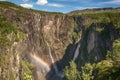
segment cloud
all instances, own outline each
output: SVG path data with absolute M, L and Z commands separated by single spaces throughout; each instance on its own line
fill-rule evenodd
M 28 2 L 30 0 L 23 0 L 23 2 Z
M 27 8 L 33 8 L 33 5 L 31 4 L 20 4 L 20 6 Z
M 46 6 L 58 7 L 64 7 L 64 5 L 55 3 L 50 3 Z
M 48 1 L 46 0 L 38 0 L 37 3 L 39 5 L 44 5 L 48 3 Z
M 103 2 L 100 4 L 120 4 L 120 0 L 110 0 L 112 1 Z

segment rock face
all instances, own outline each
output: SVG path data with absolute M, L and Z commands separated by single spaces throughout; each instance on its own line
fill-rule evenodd
M 69 61 L 73 59 L 74 54 L 77 47 L 78 43 L 80 44 L 79 49 L 79 54 L 75 60 L 78 66 L 80 66 L 87 62 L 91 62 L 92 63 L 97 62 L 105 58 L 105 57 L 107 50 L 111 50 L 111 48 L 113 40 L 114 40 L 120 36 L 119 34 L 119 30 L 115 29 L 113 24 L 109 23 L 92 23 L 87 29 L 85 23 L 89 22 L 89 19 L 87 19 L 81 16 L 69 16 L 64 14 L 52 13 L 35 11 L 13 6 L 13 4 L 9 3 L 4 3 L 4 2 L 0 4 L 0 15 L 4 16 L 9 21 L 17 27 L 18 31 L 19 31 L 24 34 L 24 37 L 19 41 L 18 42 L 14 41 L 8 48 L 4 50 L 5 49 L 0 48 L 0 52 L 3 51 L 7 50 L 6 55 L 7 59 L 10 54 L 9 62 L 7 66 L 6 64 L 7 69 L 0 66 L 0 78 L 1 76 L 3 80 L 13 80 L 9 78 L 5 78 L 11 73 L 6 74 L 10 68 L 11 66 L 13 73 L 13 77 L 15 80 L 19 80 L 23 79 L 24 75 L 21 74 L 25 72 L 23 66 L 21 66 L 22 59 L 33 64 L 33 66 L 32 73 L 35 80 L 47 80 L 45 79 L 52 80 L 59 80 L 61 79 L 59 75 L 63 75 L 61 74 L 55 75 L 54 64 L 55 64 L 57 68 L 57 69 L 60 73 L 64 68 L 67 64 L 68 65 Z M 3 7 L 4 4 L 9 4 L 9 7 Z M 104 36 L 107 31 L 105 30 L 108 30 L 108 37 Z M 39 66 L 47 66 L 48 71 L 44 68 Z M 97 28 L 103 29 L 101 32 L 97 31 Z M 53 61 L 51 58 L 52 55 Z M 52 52 L 51 53 L 51 54 L 48 53 Z M 2 52 L 1 55 L 3 55 Z
M 89 54 L 91 50 L 92 52 L 93 48 L 94 50 L 95 44 L 96 39 L 97 41 L 96 34 L 93 30 L 91 33 L 90 31 L 89 37 L 87 43 L 88 44 L 87 49 L 87 50 Z
M 29 11 L 23 11 L 23 12 L 16 8 L 16 9 L 9 7 L 11 8 L 5 8 L 0 7 L 0 14 L 4 16 L 11 22 L 15 25 L 16 25 L 19 30 L 20 31 L 25 34 L 25 36 L 22 40 L 20 44 L 22 45 L 18 45 L 23 49 L 20 51 L 19 51 L 16 49 L 15 48 L 16 53 L 18 51 L 18 54 L 16 54 L 16 58 L 18 59 L 17 56 L 20 58 L 22 57 L 18 56 L 18 55 L 22 55 L 25 59 L 27 55 L 27 59 L 35 65 L 34 67 L 37 69 L 36 72 L 34 70 L 34 74 L 37 74 L 38 78 L 35 78 L 39 80 L 42 77 L 45 78 L 45 74 L 43 77 L 42 75 L 47 73 L 43 71 L 41 71 L 40 67 L 38 70 L 38 62 L 37 64 L 35 63 L 34 62 L 30 55 L 34 56 L 34 54 L 37 55 L 37 59 L 39 55 L 39 61 L 40 59 L 42 60 L 50 67 L 52 67 L 52 63 L 53 65 L 51 58 L 49 54 L 49 49 L 51 50 L 51 54 L 54 59 L 54 62 L 59 61 L 63 56 L 65 52 L 66 47 L 71 43 L 72 43 L 71 37 L 74 27 L 74 20 L 66 15 L 62 14 L 42 13 Z M 18 63 L 19 66 L 19 61 Z M 41 73 L 42 73 L 44 74 L 40 74 Z M 49 47 L 48 45 L 49 43 Z M 16 60 L 18 61 L 20 60 Z M 17 69 L 19 69 L 18 67 Z M 41 77 L 39 76 L 41 75 Z

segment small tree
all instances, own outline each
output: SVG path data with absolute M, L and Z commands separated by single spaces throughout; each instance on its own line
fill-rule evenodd
M 93 80 L 94 76 L 92 74 L 93 70 L 93 66 L 89 63 L 86 63 L 88 64 L 84 64 L 86 65 L 82 67 L 82 75 L 81 76 L 83 80 Z
M 120 39 L 116 39 L 118 40 L 115 40 L 112 47 L 112 51 L 110 51 L 112 52 L 108 51 L 106 56 L 106 60 L 102 60 L 101 62 L 97 63 L 96 68 L 98 71 L 98 73 L 97 80 L 103 80 L 101 79 L 108 80 L 118 80 L 119 79 L 119 75 L 120 71 L 119 72 L 120 68 Z
M 71 60 L 69 68 L 68 65 L 64 70 L 64 75 L 67 80 L 81 80 L 80 77 L 79 71 L 77 69 L 76 64 L 72 61 Z
M 116 39 L 114 43 L 113 44 L 113 45 L 112 58 L 114 62 L 116 65 L 120 65 L 120 39 L 117 40 Z
M 24 73 L 24 78 L 23 76 L 24 80 L 33 80 L 32 76 L 28 73 Z

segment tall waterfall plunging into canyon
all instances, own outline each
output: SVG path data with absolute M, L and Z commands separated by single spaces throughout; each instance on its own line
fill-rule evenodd
M 74 55 L 73 60 L 74 62 L 77 58 L 79 54 L 80 42 L 79 42 L 76 49 Z
M 50 57 L 53 65 L 54 71 L 55 69 L 56 74 L 58 74 L 58 70 L 57 65 L 56 65 L 53 57 L 51 51 L 49 44 L 46 42 L 47 46 L 48 46 L 49 54 Z
M 56 75 L 62 78 L 64 77 L 63 73 L 58 71 L 58 69 L 53 57 L 52 54 L 50 47 L 47 41 L 46 43 L 48 47 L 49 53 L 50 59 L 51 57 L 52 64 L 56 74 L 58 74 Z

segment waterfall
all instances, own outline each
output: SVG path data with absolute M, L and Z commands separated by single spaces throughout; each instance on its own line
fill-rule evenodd
M 75 61 L 79 54 L 80 42 L 79 42 L 76 49 L 74 54 L 73 61 Z
M 53 66 L 54 69 L 57 75 L 59 72 L 58 73 L 58 69 L 53 58 L 49 44 L 46 42 L 46 43 L 48 47 L 49 53 Z
M 64 77 L 63 73 L 60 73 L 58 70 L 57 65 L 56 65 L 53 57 L 51 51 L 49 44 L 46 42 L 46 43 L 48 47 L 49 53 L 53 66 L 54 69 L 56 74 L 58 74 L 56 75 L 62 78 Z

